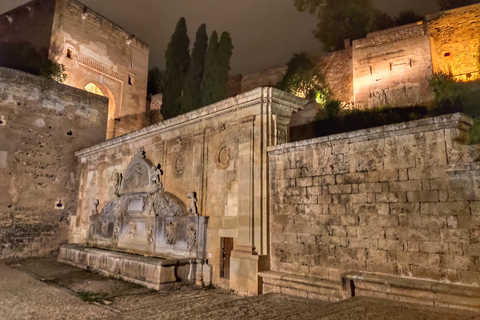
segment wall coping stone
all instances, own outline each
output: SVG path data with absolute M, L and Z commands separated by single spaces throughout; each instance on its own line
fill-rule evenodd
M 265 271 L 263 272 L 259 272 L 259 277 L 261 278 L 273 280 L 281 280 L 309 285 L 335 289 L 341 289 L 343 284 L 339 281 L 328 280 L 315 277 L 304 276 L 282 272 L 274 271 Z
M 144 128 L 81 150 L 74 154 L 78 157 L 83 156 L 120 145 L 126 142 L 130 142 L 166 131 L 175 129 L 196 123 L 213 117 L 217 117 L 222 115 L 263 103 L 272 103 L 295 112 L 304 107 L 309 101 L 271 87 L 261 87 L 222 101 L 204 107 L 152 125 Z
M 453 128 L 457 128 L 462 125 L 470 126 L 473 125 L 473 119 L 461 113 L 451 114 L 412 121 L 359 130 L 326 136 L 305 140 L 273 146 L 266 147 L 268 154 L 280 154 L 285 150 L 304 147 L 312 147 L 319 144 L 342 140 L 353 140 L 357 141 L 361 138 L 366 138 L 363 140 L 369 140 L 381 138 L 392 137 L 425 131 L 426 127 L 430 127 L 428 131 L 435 130 Z

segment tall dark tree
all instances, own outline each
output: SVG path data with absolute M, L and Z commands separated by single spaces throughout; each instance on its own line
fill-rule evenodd
M 185 87 L 183 92 L 181 113 L 185 113 L 200 108 L 202 103 L 201 98 L 201 88 L 205 67 L 205 63 L 208 44 L 208 36 L 206 30 L 206 25 L 202 24 L 199 28 L 196 34 L 196 39 L 192 50 L 191 63 L 185 82 Z
M 163 72 L 157 67 L 153 67 L 153 68 L 149 70 L 148 74 L 147 91 L 147 96 L 150 97 L 157 94 L 162 93 L 163 93 Z
M 227 97 L 227 85 L 230 68 L 230 61 L 233 50 L 232 40 L 228 32 L 223 32 L 219 41 L 218 39 L 218 35 L 215 30 L 211 36 L 206 57 L 206 62 L 204 75 L 202 83 L 202 107 L 222 100 Z
M 480 3 L 480 0 L 437 0 L 438 3 L 442 11 L 443 10 L 447 10 L 459 7 Z
M 230 66 L 230 62 L 233 52 L 233 46 L 231 37 L 228 32 L 223 32 L 220 38 L 217 54 L 219 66 L 218 71 L 218 76 L 217 81 L 219 90 L 216 97 L 215 97 L 218 102 L 227 98 L 227 84 L 231 68 Z
M 166 65 L 164 75 L 164 86 L 162 112 L 164 119 L 168 119 L 180 115 L 182 91 L 184 87 L 185 79 L 190 63 L 190 59 L 189 46 L 190 42 L 187 33 L 187 28 L 185 19 L 182 17 L 177 23 L 175 31 L 172 36 L 166 52 Z
M 218 72 L 217 52 L 219 45 L 218 35 L 216 31 L 213 31 L 209 41 L 209 43 L 206 55 L 205 68 L 202 82 L 201 87 L 201 105 L 204 106 L 215 102 L 215 92 L 219 90 L 217 87 L 216 76 Z

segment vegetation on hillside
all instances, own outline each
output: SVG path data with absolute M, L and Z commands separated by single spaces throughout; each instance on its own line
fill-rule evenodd
M 314 32 L 315 37 L 324 44 L 325 51 L 333 51 L 343 49 L 345 39 L 353 40 L 365 37 L 367 33 L 415 22 L 423 20 L 423 17 L 412 11 L 405 11 L 400 13 L 397 17 L 393 18 L 387 14 L 376 9 L 373 5 L 371 0 L 294 0 L 294 4 L 298 11 L 303 12 L 307 12 L 318 17 L 318 22 L 317 27 Z
M 48 56 L 48 51 L 45 49 L 40 51 L 35 48 L 29 43 L 24 42 L 22 43 L 0 42 L 0 67 L 2 67 L 19 70 L 25 72 L 35 75 L 54 80 L 61 83 L 65 81 L 67 77 L 64 65 L 58 63 L 49 59 Z
M 315 60 L 315 58 L 304 52 L 298 54 L 294 54 L 287 65 L 287 70 L 281 81 L 275 86 L 279 89 L 316 102 L 324 106 L 330 96 L 330 91 L 326 81 L 325 76 Z
M 480 3 L 480 0 L 437 0 L 441 10 L 447 10 L 464 6 L 472 5 L 473 4 Z

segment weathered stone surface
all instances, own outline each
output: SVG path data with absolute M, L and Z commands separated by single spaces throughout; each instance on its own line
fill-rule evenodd
M 96 95 L 48 80 L 12 70 L 0 68 L 0 112 L 6 120 L 5 126 L 0 126 L 0 149 L 6 153 L 4 165 L 0 167 L 0 258 L 5 258 L 43 255 L 59 249 L 59 244 L 66 242 L 69 222 L 75 218 L 78 196 L 78 173 L 74 151 L 105 140 L 107 117 L 107 98 Z
M 346 134 L 357 137 L 364 137 L 370 146 L 376 146 L 374 152 L 368 153 L 364 152 L 365 142 L 355 139 L 345 139 L 343 134 L 292 143 L 269 148 L 271 178 L 277 176 L 279 171 L 286 170 L 277 164 L 288 159 L 302 159 L 300 172 L 314 172 L 313 181 L 331 181 L 326 187 L 316 188 L 297 185 L 297 181 L 304 178 L 300 175 L 291 177 L 291 184 L 296 186 L 295 203 L 311 202 L 317 191 L 317 199 L 331 196 L 332 201 L 314 204 L 305 211 L 290 211 L 290 220 L 277 220 L 275 216 L 287 213 L 281 209 L 272 212 L 271 225 L 275 239 L 272 243 L 272 251 L 283 253 L 271 256 L 271 271 L 314 277 L 320 277 L 338 281 L 340 273 L 352 271 L 364 271 L 429 279 L 437 281 L 446 280 L 467 285 L 480 285 L 479 277 L 472 272 L 476 267 L 480 239 L 477 231 L 480 226 L 478 203 L 480 195 L 476 190 L 478 172 L 472 168 L 477 164 L 467 157 L 458 157 L 464 162 L 452 164 L 445 162 L 455 145 L 461 145 L 465 153 L 473 152 L 479 146 L 464 146 L 456 140 L 458 135 L 445 131 L 461 127 L 471 120 L 458 114 L 414 122 L 377 128 L 375 136 L 371 138 L 368 129 Z M 313 154 L 326 154 L 331 158 L 347 164 L 348 174 L 339 166 L 331 166 L 328 172 L 316 169 L 321 161 Z M 282 203 L 280 199 L 285 200 L 292 187 L 286 185 L 271 195 L 271 201 Z M 367 169 L 356 166 L 360 154 L 367 161 L 375 161 L 377 165 Z M 441 127 L 431 126 L 431 123 L 442 123 Z M 442 148 L 431 147 L 441 145 L 448 147 Z

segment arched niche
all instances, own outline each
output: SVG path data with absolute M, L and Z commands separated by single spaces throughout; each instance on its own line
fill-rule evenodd
M 107 97 L 109 99 L 108 110 L 108 116 L 107 133 L 106 138 L 107 140 L 111 139 L 115 137 L 115 120 L 117 117 L 116 113 L 117 113 L 115 100 L 114 96 L 109 88 L 105 85 L 92 82 L 90 82 L 84 86 L 84 90 L 99 95 Z

